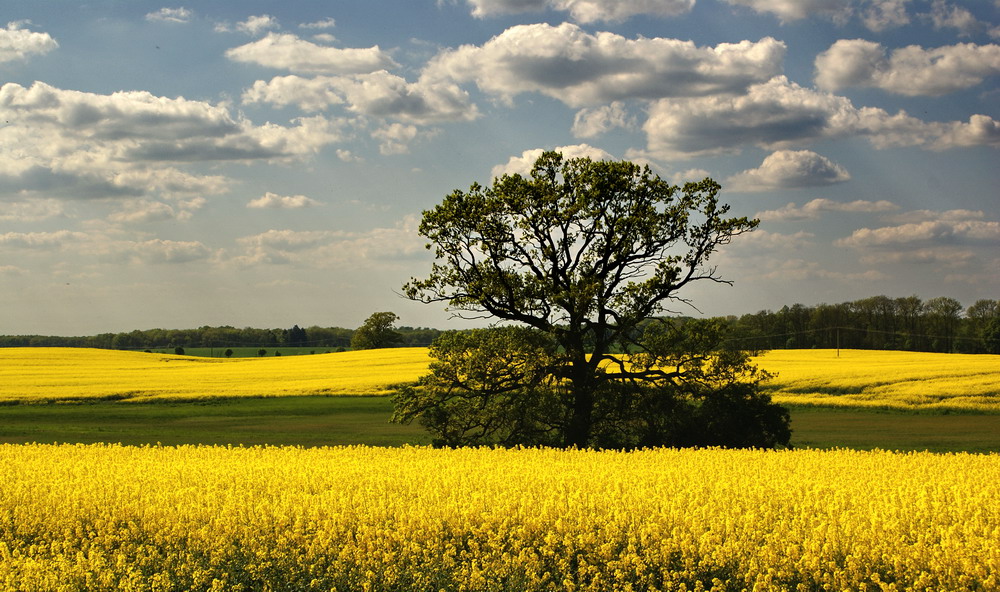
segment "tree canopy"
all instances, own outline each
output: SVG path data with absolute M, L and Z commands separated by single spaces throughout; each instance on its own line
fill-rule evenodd
M 567 159 L 552 151 L 539 157 L 529 176 L 504 175 L 487 188 L 474 183 L 468 191 L 455 190 L 436 208 L 425 212 L 419 229 L 436 255 L 428 278 L 413 279 L 402 288 L 409 298 L 427 303 L 444 302 L 457 316 L 515 322 L 526 330 L 495 329 L 464 338 L 445 336 L 432 347 L 432 373 L 416 388 L 403 389 L 397 396 L 397 421 L 420 420 L 439 435 L 441 443 L 540 443 L 579 447 L 658 444 L 684 431 L 650 424 L 687 409 L 686 423 L 718 393 L 740 390 L 736 399 L 770 404 L 755 387 L 763 375 L 750 365 L 744 352 L 716 355 L 721 336 L 718 323 L 672 324 L 659 318 L 670 304 L 687 303 L 680 291 L 697 280 L 726 283 L 707 262 L 720 246 L 755 228 L 759 221 L 726 216 L 730 207 L 718 202 L 719 185 L 709 178 L 677 187 L 632 162 Z M 491 362 L 518 359 L 522 372 Z M 782 441 L 780 426 L 771 430 Z M 659 417 L 649 416 L 659 405 Z
M 395 324 L 399 317 L 391 312 L 377 312 L 369 316 L 361 327 L 356 330 L 352 336 L 351 341 L 351 349 L 373 349 L 397 346 L 403 338 L 395 329 Z

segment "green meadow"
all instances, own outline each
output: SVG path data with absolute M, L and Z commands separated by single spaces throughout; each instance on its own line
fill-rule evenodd
M 13 404 L 0 406 L 0 442 L 79 443 L 107 442 L 137 445 L 148 444 L 296 445 L 300 446 L 355 445 L 393 446 L 429 444 L 431 438 L 417 425 L 406 426 L 388 423 L 393 407 L 388 397 L 343 397 L 308 396 L 296 397 L 221 399 L 202 402 L 157 402 L 143 403 L 99 402 L 52 404 Z M 935 452 L 1000 452 L 1000 415 L 922 413 L 863 409 L 834 409 L 809 406 L 790 406 L 793 432 L 792 444 L 797 447 L 905 450 L 927 450 Z

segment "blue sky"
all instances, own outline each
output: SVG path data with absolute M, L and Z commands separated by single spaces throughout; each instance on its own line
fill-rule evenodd
M 735 241 L 711 261 L 732 285 L 695 286 L 686 294 L 704 315 L 741 314 L 793 304 L 835 303 L 876 295 L 956 298 L 967 306 L 980 298 L 1000 298 L 1000 86 L 1000 0 L 346 0 L 335 2 L 200 1 L 196 2 L 6 0 L 0 17 L 0 334 L 81 334 L 158 327 L 311 325 L 357 327 L 371 312 L 391 310 L 410 326 L 460 327 L 445 310 L 406 301 L 397 294 L 406 279 L 426 276 L 431 260 L 416 230 L 421 215 L 454 189 L 526 169 L 541 150 L 643 162 L 674 183 L 714 177 L 736 214 L 760 217 L 760 230 Z

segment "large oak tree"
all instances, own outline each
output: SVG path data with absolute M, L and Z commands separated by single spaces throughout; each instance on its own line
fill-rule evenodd
M 458 316 L 518 323 L 538 334 L 530 338 L 523 332 L 444 339 L 430 351 L 436 359 L 429 378 L 397 395 L 396 420 L 420 419 L 439 434 L 451 433 L 442 443 L 545 443 L 568 446 L 656 444 L 666 442 L 654 416 L 684 397 L 707 397 L 740 382 L 751 386 L 733 396 L 760 400 L 755 385 L 761 376 L 742 354 L 718 358 L 719 328 L 698 322 L 685 327 L 661 319 L 670 305 L 687 302 L 681 290 L 693 282 L 725 282 L 708 262 L 719 247 L 756 227 L 759 221 L 727 216 L 729 207 L 718 202 L 719 185 L 710 179 L 677 187 L 632 162 L 565 158 L 549 151 L 539 158 L 529 176 L 504 175 L 487 188 L 474 183 L 468 191 L 456 190 L 434 209 L 425 212 L 418 232 L 429 240 L 436 258 L 428 278 L 412 280 L 403 287 L 406 297 L 427 303 L 443 302 Z M 635 431 L 636 421 L 660 436 L 615 438 L 614 431 Z M 520 360 L 516 366 L 496 365 L 495 360 Z

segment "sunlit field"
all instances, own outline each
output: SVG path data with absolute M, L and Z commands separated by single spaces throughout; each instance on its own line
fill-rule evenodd
M 392 385 L 414 381 L 428 370 L 427 348 L 404 348 L 281 357 L 228 359 L 75 348 L 0 348 L 0 401 L 37 402 L 96 400 L 199 400 L 215 398 L 310 395 L 388 395 Z M 773 350 L 756 359 L 760 366 L 778 375 L 766 385 L 776 401 L 785 404 L 913 410 L 1000 412 L 1000 356 L 853 350 L 825 350 Z
M 544 450 L 389 448 L 271 448 L 2 445 L 0 449 L 0 587 L 7 590 L 534 590 L 996 590 L 1000 585 L 1000 455 L 833 451 L 659 450 L 628 453 Z
M 43 402 L 82 400 L 206 399 L 210 398 L 306 395 L 385 395 L 392 385 L 412 381 L 425 372 L 427 367 L 427 350 L 422 348 L 405 348 L 280 357 L 227 359 L 76 348 L 0 348 L 0 401 Z
M 767 386 L 776 402 L 787 404 L 851 407 L 869 407 L 914 410 L 956 410 L 983 412 L 1000 412 L 1000 356 L 861 350 L 841 350 L 837 357 L 837 350 L 773 350 L 758 358 L 759 366 L 778 374 Z

